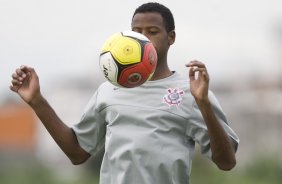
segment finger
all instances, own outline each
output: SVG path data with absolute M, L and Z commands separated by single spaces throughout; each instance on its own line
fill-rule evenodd
M 12 74 L 12 79 L 15 80 L 22 82 L 26 79 L 27 75 L 24 73 L 19 69 L 18 68 L 14 74 Z
M 205 68 L 205 64 L 199 61 L 195 60 L 192 61 L 185 65 L 188 67 L 194 67 L 194 66 L 198 67 Z
M 12 75 L 12 79 L 19 80 L 20 80 L 20 78 L 18 74 L 17 73 L 13 73 Z
M 12 74 L 12 78 L 17 80 L 22 81 L 26 80 L 26 79 L 31 77 L 32 75 L 37 76 L 34 69 L 31 67 L 27 67 L 29 66 L 22 65 L 20 68 L 16 69 L 16 70 L 14 74 Z
M 34 78 L 38 79 L 38 77 L 34 69 L 34 68 L 27 66 L 22 66 L 22 70 L 24 71 L 26 75 L 25 78 Z
M 23 84 L 25 79 L 18 76 L 19 75 L 13 74 L 12 77 L 11 83 L 14 85 L 22 85 Z
M 17 68 L 15 73 L 20 77 L 25 77 L 26 74 L 25 73 L 23 69 L 21 68 Z
M 192 67 L 191 69 L 190 67 L 189 72 L 189 77 L 190 81 L 196 80 L 195 79 L 195 72 Z
M 25 76 L 29 73 L 34 73 L 35 72 L 33 68 L 25 65 L 21 65 L 23 66 L 19 66 L 21 67 L 16 69 L 16 74 L 20 76 L 21 77 L 27 77 Z
M 19 86 L 11 85 L 10 86 L 10 90 L 15 91 L 13 92 L 18 92 L 18 90 L 20 87 Z
M 17 92 L 19 89 L 20 87 L 21 89 L 21 87 L 23 84 L 24 83 L 18 80 L 14 79 L 11 81 L 10 89 L 13 91 Z
M 23 83 L 24 82 L 14 79 L 11 81 L 12 85 L 22 85 Z
M 34 68 L 24 65 L 23 65 L 19 68 L 26 74 L 30 72 L 31 73 L 35 73 L 35 72 Z
M 207 70 L 205 68 L 193 67 L 190 68 L 195 72 L 205 72 Z
M 204 63 L 201 62 L 196 60 L 194 60 L 189 63 L 185 65 L 188 67 L 194 68 L 193 69 L 196 73 L 197 71 L 203 73 L 203 72 L 207 73 L 204 75 L 208 74 L 208 72 Z
M 202 77 L 206 80 L 209 80 L 209 76 L 207 70 L 204 68 L 193 68 L 193 71 L 196 72 L 194 73 L 199 72 L 199 75 L 198 76 L 200 80 Z

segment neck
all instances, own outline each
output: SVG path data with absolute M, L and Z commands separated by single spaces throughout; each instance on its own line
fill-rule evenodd
M 154 73 L 154 74 L 150 80 L 153 81 L 153 80 L 157 80 L 165 78 L 170 76 L 171 74 L 172 76 L 172 72 L 167 65 L 161 66 L 162 65 L 158 65 Z

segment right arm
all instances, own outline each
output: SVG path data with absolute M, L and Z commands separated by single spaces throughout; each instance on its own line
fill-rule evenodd
M 73 164 L 78 164 L 82 163 L 87 160 L 90 156 L 90 154 L 80 147 L 77 139 L 75 134 L 72 129 L 62 122 L 53 109 L 42 95 L 40 91 L 39 79 L 36 73 L 33 68 L 26 66 L 22 66 L 16 70 L 14 74 L 13 72 L 12 79 L 12 84 L 10 87 L 11 90 L 19 94 L 20 97 L 32 108 L 48 131 L 52 137 L 62 150 L 66 154 Z

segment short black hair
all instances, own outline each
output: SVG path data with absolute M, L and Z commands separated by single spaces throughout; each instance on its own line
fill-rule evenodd
M 148 3 L 143 4 L 136 9 L 133 15 L 132 19 L 133 21 L 134 16 L 138 13 L 145 13 L 149 12 L 154 13 L 159 13 L 162 17 L 163 18 L 167 33 L 175 29 L 175 26 L 173 14 L 171 12 L 167 7 L 159 3 L 155 2 L 150 2 Z

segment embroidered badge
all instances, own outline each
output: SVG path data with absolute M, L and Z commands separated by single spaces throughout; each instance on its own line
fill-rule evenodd
M 182 99 L 182 97 L 180 96 L 184 95 L 184 91 L 180 89 L 176 88 L 175 89 L 171 88 L 170 87 L 167 91 L 168 93 L 164 96 L 163 101 L 165 103 L 169 105 L 170 106 L 177 105 L 177 106 L 181 103 Z

